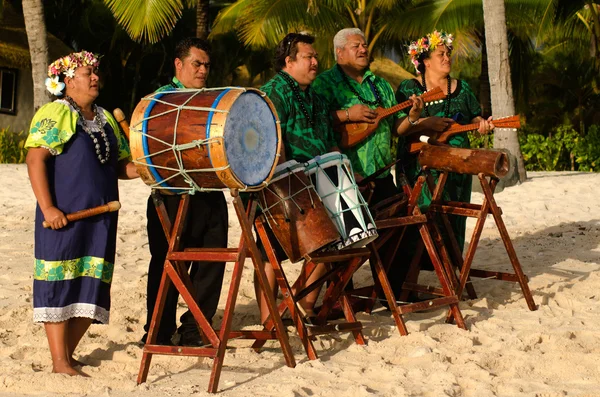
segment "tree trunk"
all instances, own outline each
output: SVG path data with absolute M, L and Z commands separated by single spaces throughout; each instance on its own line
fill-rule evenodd
M 483 0 L 483 10 L 485 25 L 485 32 L 491 95 L 492 110 L 495 118 L 514 115 L 515 111 L 511 77 L 504 0 Z M 496 128 L 494 132 L 494 149 L 507 149 L 516 157 L 519 182 L 525 181 L 526 173 L 523 159 L 519 144 L 517 132 L 510 129 L 504 129 Z
M 196 12 L 196 37 L 203 39 L 207 39 L 209 32 L 209 0 L 198 0 Z
M 487 55 L 487 51 L 485 43 L 485 37 L 482 37 L 482 52 L 481 67 L 481 71 L 479 79 L 479 101 L 482 111 L 482 117 L 487 118 L 492 114 L 491 109 L 490 84 Z
M 47 76 L 48 58 L 48 46 L 43 4 L 42 0 L 23 0 L 22 4 L 31 61 L 34 92 L 34 111 L 36 111 L 44 104 L 49 101 L 46 94 L 45 81 Z
M 592 21 L 592 25 L 593 31 L 591 35 L 591 55 L 597 59 L 600 59 L 600 17 L 598 13 L 597 7 L 593 1 L 587 1 L 586 3 L 589 8 Z

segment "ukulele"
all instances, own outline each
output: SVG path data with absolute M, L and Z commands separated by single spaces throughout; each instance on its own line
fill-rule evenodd
M 380 107 L 376 108 L 377 115 L 372 124 L 363 122 L 347 123 L 340 124 L 333 129 L 341 135 L 340 147 L 345 149 L 353 146 L 363 141 L 377 129 L 381 120 L 392 115 L 401 110 L 412 106 L 412 102 L 408 100 L 388 108 L 384 108 Z M 439 86 L 424 93 L 419 97 L 423 99 L 425 106 L 443 100 L 446 96 Z
M 480 123 L 475 123 L 464 125 L 462 125 L 455 122 L 450 125 L 448 129 L 440 133 L 436 133 L 430 136 L 427 143 L 419 141 L 419 134 L 415 134 L 409 138 L 409 140 L 407 144 L 409 153 L 413 154 L 418 153 L 425 144 L 446 143 L 452 136 L 465 132 L 476 130 L 479 128 Z M 520 117 L 516 115 L 492 120 L 492 122 L 496 128 L 521 128 Z

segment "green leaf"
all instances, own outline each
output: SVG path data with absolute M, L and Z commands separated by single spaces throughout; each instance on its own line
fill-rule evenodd
M 140 42 L 156 43 L 165 35 L 169 34 L 181 16 L 184 6 L 181 0 L 104 0 L 104 2 L 109 8 L 119 23 L 127 32 L 133 40 Z

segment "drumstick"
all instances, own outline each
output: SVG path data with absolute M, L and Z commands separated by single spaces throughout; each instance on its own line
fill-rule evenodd
M 114 201 L 92 208 L 82 210 L 66 215 L 67 220 L 70 222 L 86 218 L 104 213 L 118 211 L 121 207 L 120 201 Z M 44 228 L 49 228 L 50 224 L 44 220 L 42 224 Z
M 419 141 L 426 144 L 437 146 L 442 146 L 449 147 L 450 145 L 440 142 L 432 137 L 426 135 L 422 135 L 419 137 Z
M 129 129 L 129 124 L 123 112 L 120 108 L 114 108 L 113 113 L 114 117 L 121 127 L 127 138 L 128 141 L 130 132 Z

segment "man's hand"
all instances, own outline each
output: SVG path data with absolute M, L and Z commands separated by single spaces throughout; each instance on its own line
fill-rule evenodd
M 67 225 L 68 221 L 64 213 L 54 206 L 53 206 L 41 211 L 44 216 L 44 220 L 48 223 L 53 230 L 59 229 Z
M 422 130 L 429 130 L 437 132 L 442 132 L 448 128 L 454 121 L 453 119 L 434 116 L 428 117 L 420 121 L 421 126 Z
M 376 110 L 372 109 L 365 105 L 361 104 L 356 104 L 349 108 L 348 111 L 350 122 L 363 122 L 367 123 L 372 124 L 374 123 L 377 116 Z

